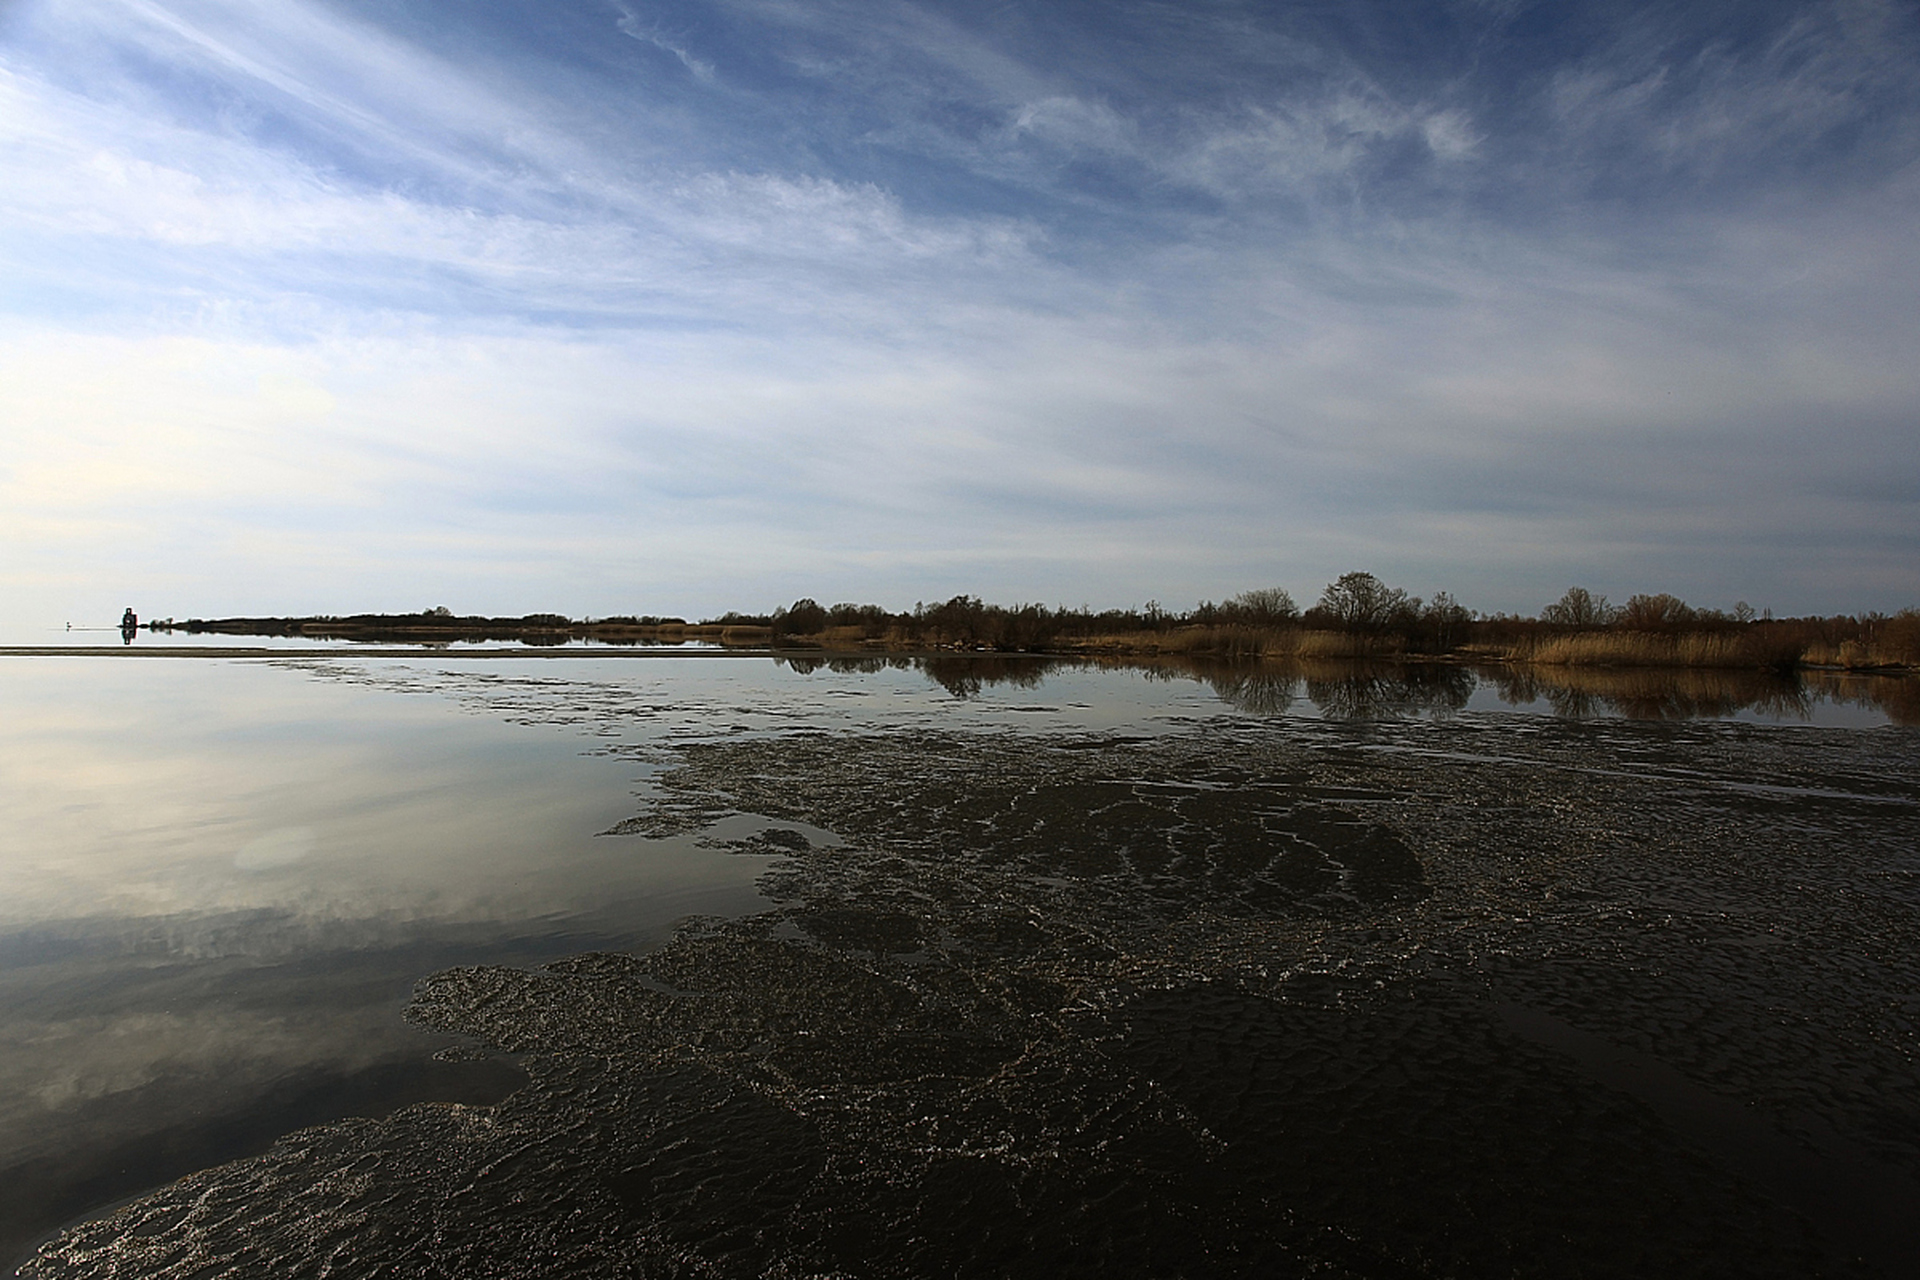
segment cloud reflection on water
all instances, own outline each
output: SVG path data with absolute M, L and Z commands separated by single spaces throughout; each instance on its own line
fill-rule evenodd
M 1877 723 L 1920 724 L 1920 681 L 1910 677 L 1821 671 L 1786 673 L 1741 669 L 1561 667 L 1345 660 L 1277 659 L 1238 663 L 1168 657 L 1146 660 L 955 654 L 913 658 L 786 657 L 780 660 L 796 671 L 874 672 L 911 667 L 958 699 L 977 698 L 988 688 L 1037 689 L 1068 672 L 1085 669 L 1125 669 L 1152 679 L 1201 681 L 1232 709 L 1258 715 L 1315 713 L 1331 720 L 1363 720 L 1417 715 L 1443 717 L 1474 709 L 1507 709 L 1576 718 L 1619 717 L 1636 720 L 1743 719 L 1866 727 Z
M 603 837 L 635 811 L 635 789 L 662 744 L 793 731 L 859 732 L 931 725 L 1076 730 L 1124 725 L 1148 734 L 1214 714 L 1295 715 L 1356 722 L 1522 710 L 1564 716 L 1769 718 L 1816 723 L 1920 723 L 1914 680 L 1838 676 L 1328 663 L 1234 666 L 951 654 L 931 658 L 792 656 L 777 663 L 680 659 L 459 662 L 448 659 L 113 662 L 65 657 L 0 663 L 0 792 L 10 800 L 0 868 L 0 1190 L 0 1255 L 76 1209 L 268 1141 L 291 1124 L 502 1087 L 501 1067 L 429 1063 L 435 1042 L 397 1017 L 414 979 L 457 963 L 533 964 L 567 952 L 641 945 L 679 915 L 753 910 L 766 858 L 720 855 L 688 838 Z
M 263 1145 L 288 1128 L 432 1097 L 483 1100 L 511 1085 L 504 1062 L 436 1063 L 430 1055 L 453 1042 L 405 1024 L 398 1014 L 419 975 L 481 957 L 528 965 L 586 947 L 643 945 L 690 912 L 739 913 L 762 903 L 753 883 L 767 859 L 728 857 L 680 840 L 601 836 L 632 809 L 638 763 L 587 751 L 570 726 L 531 728 L 431 699 L 259 665 L 213 661 L 126 664 L 80 658 L 0 663 L 0 787 L 10 818 L 0 842 L 0 1246 L 0 1262 L 72 1212 Z

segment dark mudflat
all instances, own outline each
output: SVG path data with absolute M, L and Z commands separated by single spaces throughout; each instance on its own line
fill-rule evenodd
M 519 1056 L 531 1082 L 494 1106 L 427 1105 L 291 1134 L 266 1154 L 197 1174 L 55 1240 L 25 1268 L 30 1277 L 270 1275 L 1099 1276 L 1896 1276 L 1920 1273 L 1920 1039 L 1920 744 L 1911 733 L 1502 719 L 1402 725 L 1225 720 L 1146 738 L 965 732 L 790 736 L 686 745 L 633 831 L 697 830 L 726 812 L 762 814 L 766 831 L 736 847 L 786 855 L 767 881 L 778 908 L 737 921 L 690 921 L 671 943 L 641 956 L 590 954 L 539 969 L 461 968 L 421 983 L 410 1016 Z M 799 826 L 835 832 L 840 846 L 809 844 Z

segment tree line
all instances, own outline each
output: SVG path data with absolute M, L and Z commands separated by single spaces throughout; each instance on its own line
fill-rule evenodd
M 614 644 L 705 642 L 830 650 L 944 650 L 1314 658 L 1444 655 L 1566 665 L 1768 667 L 1920 667 L 1920 610 L 1778 619 L 1741 601 L 1728 610 L 1693 606 L 1669 593 L 1635 594 L 1620 605 L 1577 585 L 1533 615 L 1475 612 L 1444 590 L 1424 600 L 1363 570 L 1341 574 L 1304 610 L 1283 587 L 1256 589 L 1180 612 L 1151 601 L 1139 608 L 1097 610 L 1028 604 L 998 605 L 967 594 L 897 612 L 875 604 L 821 604 L 807 597 L 767 614 L 727 613 L 692 625 L 677 616 L 629 615 L 580 620 L 543 612 L 511 618 L 461 615 L 442 605 L 408 614 L 168 620 L 146 624 L 152 630 L 437 643 L 509 639 L 528 644 L 561 644 L 586 638 Z
M 1751 651 L 1761 665 L 1783 665 L 1833 655 L 1848 643 L 1893 663 L 1920 664 L 1920 611 L 1777 619 L 1741 601 L 1728 610 L 1693 606 L 1669 593 L 1634 594 L 1621 605 L 1577 585 L 1533 615 L 1475 612 L 1443 589 L 1424 599 L 1362 570 L 1341 574 L 1304 610 L 1284 587 L 1261 588 L 1178 612 L 1151 601 L 1138 608 L 1097 610 L 1028 604 L 998 605 L 968 594 L 898 612 L 873 604 L 821 604 L 807 597 L 763 616 L 729 612 L 702 625 L 765 626 L 775 641 L 1025 651 L 1071 648 L 1102 639 L 1167 637 L 1177 633 L 1335 633 L 1371 643 L 1368 652 L 1441 654 L 1477 649 L 1524 657 L 1520 650 L 1575 633 L 1614 633 L 1623 642 L 1706 635 L 1741 637 L 1741 652 Z

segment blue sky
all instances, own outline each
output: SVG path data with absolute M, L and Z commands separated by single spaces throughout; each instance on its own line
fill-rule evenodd
M 1914 4 L 1045 3 L 542 0 L 262 4 L 212 0 L 0 0 L 0 622 L 16 631 L 71 618 L 412 608 L 587 613 L 761 609 L 804 595 L 905 606 L 965 591 L 1008 602 L 1185 605 L 1276 584 L 1306 599 L 1348 568 L 1482 608 L 1533 612 L 1571 584 L 1794 612 L 1894 608 L 1920 601 L 1920 17 Z

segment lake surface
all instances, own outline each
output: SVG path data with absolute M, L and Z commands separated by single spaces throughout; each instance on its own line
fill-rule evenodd
M 332 647 L 255 659 L 68 656 L 0 659 L 0 1207 L 6 1257 L 85 1217 L 28 1264 L 29 1275 L 171 1275 L 320 1270 L 479 1274 L 515 1257 L 596 1276 L 642 1260 L 666 1273 L 1069 1274 L 1905 1274 L 1918 1261 L 1920 930 L 1920 705 L 1908 680 L 1387 667 L 1139 667 L 954 655 L 927 660 L 437 654 L 377 659 Z

